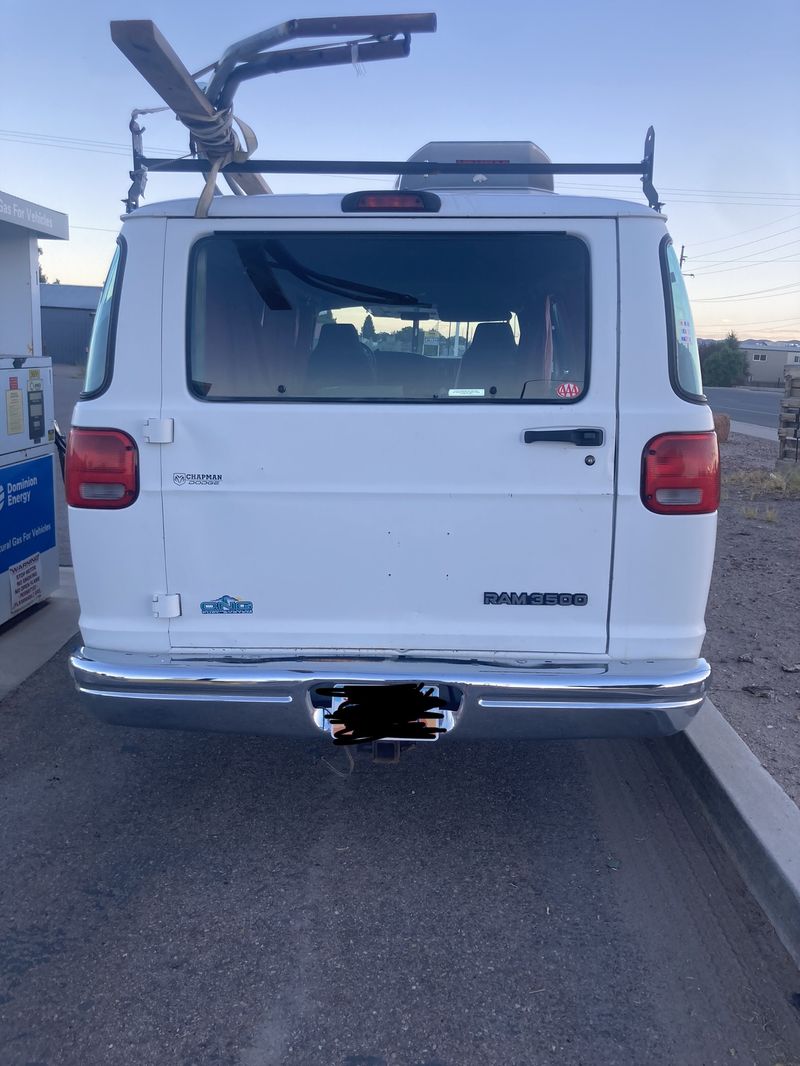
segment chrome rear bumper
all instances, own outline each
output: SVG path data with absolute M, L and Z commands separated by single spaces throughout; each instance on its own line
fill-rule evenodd
M 704 699 L 711 668 L 705 660 L 661 660 L 597 663 L 555 663 L 514 658 L 503 662 L 424 658 L 271 658 L 211 659 L 98 653 L 82 648 L 71 656 L 70 665 L 85 708 L 100 719 L 121 725 L 220 731 L 302 737 L 322 737 L 316 687 L 337 684 L 391 684 L 417 682 L 449 691 L 453 698 L 452 728 L 442 739 L 662 736 L 681 731 L 688 725 Z

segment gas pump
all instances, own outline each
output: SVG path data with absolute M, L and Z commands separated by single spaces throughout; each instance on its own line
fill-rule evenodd
M 53 381 L 51 360 L 47 358 L 0 358 L 0 528 L 0 624 L 51 595 L 59 587 L 59 571 L 56 538 L 55 495 L 55 433 L 53 428 Z

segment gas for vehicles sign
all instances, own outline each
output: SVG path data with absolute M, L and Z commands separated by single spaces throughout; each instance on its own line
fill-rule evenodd
M 17 564 L 54 547 L 56 542 L 54 503 L 53 464 L 51 455 L 0 468 L 0 573 L 4 573 Z

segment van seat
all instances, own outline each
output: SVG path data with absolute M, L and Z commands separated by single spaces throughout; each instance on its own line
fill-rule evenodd
M 387 384 L 414 385 L 420 381 L 425 371 L 425 361 L 422 355 L 412 352 L 380 349 L 376 349 L 374 353 L 378 383 Z
M 476 325 L 472 342 L 462 356 L 457 383 L 460 388 L 497 388 L 498 392 L 520 394 L 522 387 L 519 351 L 510 324 L 506 322 L 483 322 Z
M 347 323 L 326 323 L 321 328 L 317 344 L 310 354 L 307 369 L 307 383 L 315 388 L 346 387 L 350 385 L 369 385 L 374 383 L 375 378 L 374 365 L 368 352 L 361 343 L 354 325 Z

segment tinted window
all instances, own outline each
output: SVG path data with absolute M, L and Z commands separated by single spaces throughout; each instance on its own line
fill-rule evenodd
M 263 399 L 282 400 L 363 400 L 435 402 L 573 402 L 585 392 L 588 376 L 588 252 L 580 240 L 557 234 L 314 234 L 217 236 L 199 241 L 194 252 L 190 288 L 189 374 L 192 391 L 209 400 Z
M 671 361 L 671 373 L 678 392 L 693 398 L 703 398 L 703 389 L 697 340 L 688 296 L 678 258 L 671 242 L 663 244 L 662 268 L 665 275 L 665 290 L 668 296 L 668 325 L 670 333 Z
M 96 394 L 104 388 L 110 376 L 113 347 L 114 322 L 121 277 L 122 243 L 118 242 L 99 301 L 94 319 L 89 348 L 83 393 L 84 397 Z

